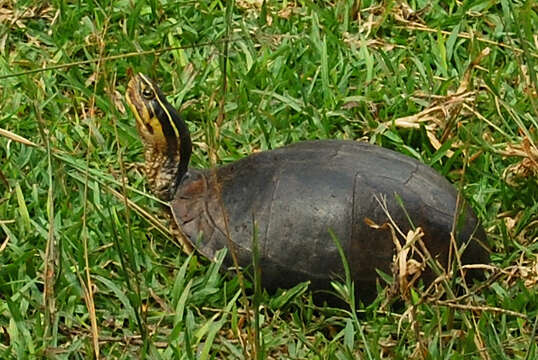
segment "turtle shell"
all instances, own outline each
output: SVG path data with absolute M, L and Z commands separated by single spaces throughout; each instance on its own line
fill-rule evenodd
M 389 273 L 395 252 L 391 233 L 387 230 L 374 229 L 365 222 L 367 218 L 380 225 L 389 221 L 377 199 L 385 198 L 388 211 L 395 223 L 405 232 L 412 228 L 411 224 L 424 230 L 424 241 L 430 253 L 446 264 L 450 246 L 450 234 L 456 213 L 457 191 L 446 179 L 429 167 L 405 155 L 370 144 L 351 141 L 326 140 L 299 143 L 274 150 L 257 153 L 225 166 L 210 170 L 191 170 L 177 190 L 171 206 L 176 221 L 197 250 L 212 260 L 217 250 L 227 247 L 230 239 L 234 245 L 240 266 L 246 267 L 252 263 L 252 249 L 254 229 L 258 240 L 263 286 L 270 289 L 289 287 L 308 279 L 314 289 L 329 289 L 331 280 L 344 277 L 343 265 L 330 231 L 334 233 L 344 250 L 359 297 L 372 298 L 375 294 L 376 268 Z M 471 209 L 465 204 L 457 231 L 457 241 L 469 243 L 461 259 L 465 263 L 481 263 L 487 261 L 487 253 L 474 239 L 484 240 L 485 235 Z

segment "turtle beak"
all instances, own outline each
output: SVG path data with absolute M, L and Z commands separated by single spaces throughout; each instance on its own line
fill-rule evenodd
M 132 76 L 127 86 L 125 97 L 128 104 L 135 117 L 138 126 L 144 126 L 150 117 L 146 104 L 140 93 L 142 78 L 140 73 L 136 75 Z M 143 120 L 146 119 L 146 121 Z

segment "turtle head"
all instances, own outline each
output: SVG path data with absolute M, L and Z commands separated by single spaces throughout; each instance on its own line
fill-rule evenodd
M 167 100 L 157 85 L 145 75 L 138 73 L 132 77 L 128 84 L 126 92 L 126 100 L 135 117 L 137 129 L 145 148 L 146 175 L 153 193 L 162 200 L 167 201 L 172 199 L 179 184 L 187 171 L 191 153 L 191 141 L 188 128 L 179 114 Z

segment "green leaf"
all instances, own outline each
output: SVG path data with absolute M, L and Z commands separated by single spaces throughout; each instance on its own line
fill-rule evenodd
M 19 214 L 23 224 L 24 224 L 25 228 L 28 232 L 31 230 L 31 222 L 30 217 L 22 191 L 19 183 L 16 183 L 15 188 L 16 195 L 17 199 L 18 207 Z

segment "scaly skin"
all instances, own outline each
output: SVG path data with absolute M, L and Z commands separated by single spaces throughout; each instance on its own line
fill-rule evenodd
M 173 196 L 176 190 L 176 186 L 173 185 L 178 175 L 178 169 L 177 165 L 180 158 L 179 153 L 171 159 L 167 154 L 157 151 L 152 145 L 145 145 L 145 171 L 152 193 L 160 199 L 167 201 L 173 198 Z

